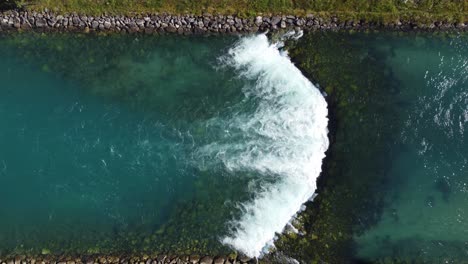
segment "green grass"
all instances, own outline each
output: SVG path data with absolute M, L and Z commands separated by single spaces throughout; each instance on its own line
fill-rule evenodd
M 105 14 L 126 14 L 166 12 L 173 14 L 180 14 L 189 13 L 200 14 L 204 12 L 209 12 L 215 14 L 237 14 L 243 16 L 251 16 L 259 14 L 284 14 L 303 15 L 307 13 L 319 13 L 325 16 L 329 14 L 337 14 L 344 18 L 363 18 L 369 20 L 385 20 L 389 19 L 415 17 L 422 20 L 434 20 L 435 18 L 452 21 L 459 21 L 466 20 L 468 11 L 468 0 L 463 0 L 0 0 L 0 2 L 10 2 L 15 1 L 21 6 L 28 10 L 41 10 L 45 8 L 58 12 L 76 12 L 94 15 Z

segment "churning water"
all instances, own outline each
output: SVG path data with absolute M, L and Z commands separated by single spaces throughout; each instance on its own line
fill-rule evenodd
M 166 252 L 210 254 L 224 254 L 234 249 L 250 256 L 261 256 L 314 192 L 328 146 L 328 109 L 322 94 L 294 65 L 278 43 L 273 43 L 264 35 L 245 37 L 177 37 L 50 35 L 17 34 L 0 37 L 0 188 L 0 256 L 9 253 L 57 253 Z M 292 235 L 299 248 L 309 252 L 281 252 L 296 257 L 334 256 L 339 254 L 365 261 L 456 263 L 468 260 L 468 140 L 468 50 L 466 36 L 418 35 L 315 33 L 303 37 L 296 45 L 306 47 L 302 66 L 316 65 L 307 72 L 329 91 L 335 117 L 327 176 L 307 222 L 313 224 L 301 230 L 311 231 Z M 329 251 L 318 255 L 317 248 Z
M 50 36 L 46 38 L 33 36 L 5 37 L 2 41 L 0 72 L 0 184 L 4 198 L 0 205 L 0 254 L 12 251 L 55 252 L 67 251 L 93 253 L 138 250 L 221 252 L 226 245 L 251 256 L 259 256 L 314 192 L 327 146 L 327 105 L 321 93 L 308 81 L 279 48 L 279 44 L 270 43 L 265 34 L 243 38 L 175 38 Z
M 202 152 L 210 153 L 212 157 L 218 156 L 229 171 L 254 171 L 264 176 L 277 178 L 274 182 L 261 185 L 255 192 L 254 199 L 239 205 L 243 213 L 239 220 L 233 221 L 234 233 L 224 238 L 223 242 L 230 245 L 251 256 L 259 256 L 264 246 L 272 242 L 276 232 L 280 233 L 305 201 L 311 198 L 316 188 L 316 178 L 320 175 L 322 159 L 328 147 L 327 126 L 327 105 L 319 90 L 292 64 L 289 58 L 279 52 L 278 46 L 270 43 L 265 35 L 242 39 L 222 60 L 224 65 L 229 66 L 233 65 L 240 77 L 252 81 L 242 88 L 246 97 L 239 109 L 247 109 L 251 105 L 257 105 L 252 113 L 237 111 L 226 120 L 212 119 L 214 125 L 224 127 L 226 133 L 223 138 L 203 148 Z

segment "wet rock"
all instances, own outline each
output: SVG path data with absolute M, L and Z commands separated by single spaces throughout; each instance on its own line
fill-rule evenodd
M 213 262 L 213 264 L 224 264 L 225 260 L 223 257 L 216 257 Z
M 46 20 L 44 18 L 41 18 L 37 19 L 35 25 L 37 26 L 35 27 L 41 28 L 45 27 L 47 24 Z
M 137 21 L 136 19 L 136 25 L 140 27 L 144 27 L 145 22 L 146 21 L 142 19 L 138 19 Z
M 79 22 L 83 22 L 78 18 L 80 17 L 74 16 L 72 19 L 72 23 L 75 25 L 79 25 L 81 23 Z
M 189 258 L 189 263 L 195 264 L 199 262 L 200 260 L 200 256 L 196 255 L 191 255 Z
M 281 21 L 281 17 L 276 16 L 272 18 L 271 21 L 271 25 L 278 25 Z
M 250 259 L 252 258 L 250 258 L 246 256 L 239 256 L 238 259 L 239 262 L 243 263 L 247 263 L 252 260 Z
M 156 259 L 158 263 L 162 263 L 165 262 L 165 261 L 167 257 L 166 255 L 158 255 Z
M 286 21 L 282 20 L 284 21 L 281 21 L 280 26 L 282 29 L 286 28 L 287 26 Z
M 177 31 L 177 28 L 176 27 L 172 25 L 168 25 L 166 28 L 166 31 L 169 32 L 173 33 Z
M 255 23 L 258 27 L 259 26 L 263 23 L 262 17 L 261 16 L 257 16 L 255 19 Z
M 154 33 L 154 26 L 152 27 L 146 27 L 144 30 L 145 34 L 150 34 Z
M 208 256 L 206 256 L 202 258 L 199 263 L 202 264 L 212 264 L 213 262 L 213 261 L 212 257 Z

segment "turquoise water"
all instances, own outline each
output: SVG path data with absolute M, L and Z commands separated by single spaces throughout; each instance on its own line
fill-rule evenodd
M 281 252 L 306 263 L 464 263 L 468 260 L 467 249 L 467 187 L 468 181 L 466 132 L 468 104 L 468 48 L 466 38 L 464 34 L 383 32 L 377 33 L 334 33 L 314 32 L 303 36 L 294 46 L 291 56 L 305 74 L 326 92 L 330 111 L 330 145 L 318 185 L 317 196 L 299 220 L 304 224 L 298 226 L 299 232 L 278 241 L 277 245 Z
M 228 71 L 218 74 L 215 68 L 217 58 L 231 41 L 218 40 L 214 45 L 203 39 L 196 49 L 185 53 L 169 47 L 174 40 L 168 40 L 154 46 L 146 55 L 150 58 L 140 62 L 130 53 L 121 54 L 118 63 L 99 61 L 93 70 L 102 70 L 114 67 L 133 67 L 131 71 L 122 76 L 115 76 L 115 72 L 99 77 L 91 76 L 91 82 L 66 77 L 61 71 L 56 73 L 45 64 L 50 60 L 65 64 L 66 56 L 43 50 L 33 62 L 22 60 L 23 52 L 18 48 L 2 49 L 0 104 L 1 122 L 0 136 L 1 184 L 6 198 L 1 206 L 0 247 L 4 249 L 41 247 L 50 250 L 78 250 L 91 252 L 111 249 L 130 243 L 124 250 L 135 248 L 140 249 L 158 246 L 160 237 L 166 234 L 159 229 L 173 216 L 176 205 L 191 199 L 199 191 L 209 194 L 210 190 L 196 189 L 195 183 L 203 176 L 193 157 L 194 148 L 210 138 L 204 138 L 204 127 L 198 124 L 240 100 L 241 87 Z M 131 95 L 124 101 L 111 95 L 113 87 L 115 92 L 132 93 L 117 89 L 134 89 L 136 93 L 152 93 L 140 104 L 138 95 Z M 205 177 L 223 177 L 223 169 L 214 169 Z M 90 39 L 83 45 L 91 45 L 90 49 L 98 49 L 101 41 Z M 80 74 L 80 62 L 76 61 L 69 73 Z M 198 239 L 217 243 L 210 233 Z M 77 47 L 72 47 L 77 56 L 87 56 Z M 225 228 L 219 225 L 215 227 L 221 236 Z M 119 45 L 132 46 L 132 38 Z M 229 216 L 221 213 L 219 217 L 225 221 Z M 118 78 L 127 78 L 127 83 L 121 83 Z M 140 81 L 140 90 L 134 85 Z M 115 82 L 104 78 L 116 78 Z M 161 236 L 153 236 L 158 230 Z M 103 86 L 106 81 L 110 86 Z
M 290 219 L 313 194 L 328 141 L 327 134 L 327 105 L 322 95 L 279 50 L 280 45 L 270 44 L 265 35 L 237 38 L 113 36 L 109 37 L 70 35 L 13 35 L 2 38 L 0 109 L 0 161 L 1 167 L 0 182 L 6 198 L 0 209 L 0 253 L 18 252 L 87 253 L 146 252 L 225 253 L 235 249 L 250 256 L 257 256 L 271 244 L 276 232 L 281 232 Z
M 314 192 L 330 137 L 332 147 L 317 199 L 312 204 L 306 233 L 301 229 L 293 237 L 310 237 L 313 246 L 303 252 L 282 252 L 301 260 L 301 255 L 328 249 L 322 256 L 358 262 L 406 261 L 459 263 L 468 259 L 468 145 L 467 141 L 468 105 L 468 48 L 465 36 L 418 34 L 351 34 L 331 33 L 327 35 L 305 35 L 296 48 L 318 49 L 314 65 L 335 64 L 327 76 L 313 67 L 307 75 L 331 95 L 324 95 L 333 111 L 330 136 L 328 132 L 328 107 L 321 92 L 301 74 L 282 50 L 281 42 L 271 43 L 264 35 L 247 37 L 177 37 L 50 35 L 9 35 L 0 37 L 0 184 L 4 198 L 0 203 L 0 255 L 11 253 L 105 253 L 128 252 L 227 253 L 234 250 L 253 256 L 261 255 Z M 328 79 L 337 79 L 340 87 L 328 87 L 336 84 Z M 310 39 L 322 42 L 308 46 Z
M 392 105 L 398 115 L 387 124 L 399 128 L 393 142 L 389 142 L 392 154 L 387 162 L 386 175 L 387 181 L 379 191 L 383 192 L 384 205 L 378 222 L 356 237 L 358 248 L 358 256 L 368 260 L 380 259 L 440 263 L 457 263 L 468 260 L 468 126 L 468 47 L 465 36 L 437 36 L 423 35 L 398 38 L 385 38 L 374 42 L 375 47 L 386 55 L 385 64 L 389 66 L 395 78 L 399 81 L 398 104 Z

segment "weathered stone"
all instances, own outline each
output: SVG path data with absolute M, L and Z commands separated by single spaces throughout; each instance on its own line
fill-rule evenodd
M 223 257 L 216 257 L 213 262 L 213 264 L 224 264 L 225 260 Z
M 177 28 L 176 27 L 172 25 L 168 25 L 165 29 L 168 33 L 169 32 L 173 33 L 177 31 Z
M 189 263 L 195 264 L 199 262 L 200 260 L 200 256 L 196 255 L 191 255 L 189 258 Z
M 238 256 L 238 261 L 239 261 L 243 263 L 247 263 L 252 259 L 246 256 Z
M 145 34 L 150 34 L 154 33 L 154 26 L 149 26 L 144 29 Z
M 213 262 L 213 261 L 212 257 L 208 256 L 204 256 L 206 257 L 201 258 L 199 263 L 202 264 L 212 264 Z
M 158 262 L 164 262 L 166 260 L 167 256 L 165 255 L 158 255 L 156 259 Z
M 304 25 L 304 21 L 301 19 L 296 19 L 295 24 L 295 25 L 299 26 L 299 27 Z
M 276 16 L 272 18 L 271 21 L 271 25 L 278 25 L 281 21 L 281 17 Z
M 204 34 L 208 32 L 217 33 L 246 33 L 282 29 L 292 27 L 296 30 L 306 29 L 315 30 L 319 29 L 323 30 L 354 29 L 361 30 L 375 28 L 381 28 L 405 30 L 446 30 L 455 29 L 464 32 L 467 28 L 466 23 L 458 22 L 454 23 L 442 21 L 422 23 L 414 21 L 396 21 L 387 23 L 367 21 L 363 20 L 357 21 L 339 21 L 337 17 L 322 17 L 309 14 L 304 17 L 289 16 L 259 16 L 244 19 L 234 16 L 213 15 L 199 16 L 188 15 L 178 16 L 164 15 L 138 16 L 137 18 L 121 16 L 106 16 L 95 18 L 91 16 L 78 16 L 75 12 L 71 15 L 56 15 L 52 13 L 22 12 L 8 11 L 4 13 L 0 12 L 0 26 L 4 29 L 23 29 L 38 28 L 44 31 L 50 31 L 58 28 L 74 30 L 80 28 L 87 32 L 91 29 L 96 30 L 122 31 L 131 33 L 142 32 L 149 34 L 156 32 L 163 32 L 183 34 Z
M 74 16 L 72 19 L 72 23 L 76 25 L 78 25 L 81 23 L 79 22 L 83 22 L 78 18 L 80 17 Z
M 263 21 L 261 16 L 257 16 L 255 19 L 255 23 L 258 27 L 259 26 L 261 25 Z
M 463 23 L 456 23 L 455 26 L 456 28 L 460 28 L 461 29 L 465 28 L 465 24 Z
M 47 23 L 45 19 L 44 18 L 41 18 L 37 19 L 35 23 L 36 25 L 36 27 L 41 28 L 45 27 L 46 25 L 47 27 Z
M 282 22 L 281 20 L 280 27 L 284 29 L 285 28 L 287 27 L 286 22 L 283 20 Z
M 137 18 L 136 23 L 139 27 L 144 27 L 145 22 L 146 21 L 142 19 L 138 19 Z

